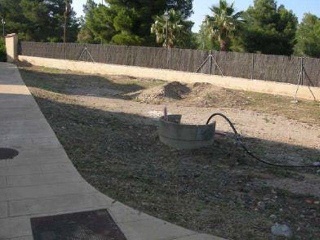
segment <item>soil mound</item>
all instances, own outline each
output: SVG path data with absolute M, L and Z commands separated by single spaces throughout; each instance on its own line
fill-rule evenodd
M 164 85 L 145 90 L 141 91 L 136 97 L 137 100 L 141 102 L 150 103 L 160 103 L 164 101 L 177 100 L 183 99 L 186 94 L 190 93 L 191 89 L 185 84 L 181 84 L 180 82 L 172 82 Z
M 164 85 L 144 90 L 137 92 L 133 95 L 137 101 L 147 103 L 160 104 L 167 101 L 184 100 L 178 104 L 193 106 L 204 107 L 229 107 L 240 106 L 248 104 L 250 100 L 245 94 L 244 92 L 227 89 L 220 87 L 215 86 L 209 83 L 205 83 L 183 84 L 179 82 L 172 82 Z
M 192 90 L 187 99 L 185 100 L 190 104 L 195 106 L 204 107 L 214 107 L 218 106 L 223 107 L 229 107 L 245 105 L 249 103 L 250 99 L 246 97 L 244 92 L 238 91 L 233 90 L 215 86 L 209 83 L 194 83 L 191 88 Z

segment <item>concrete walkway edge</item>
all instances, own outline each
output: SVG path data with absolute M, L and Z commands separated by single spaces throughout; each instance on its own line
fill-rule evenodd
M 0 148 L 12 148 L 19 151 L 19 155 L 13 159 L 0 160 L 0 240 L 13 239 L 26 240 L 33 239 L 30 218 L 101 209 L 107 209 L 128 240 L 171 240 L 175 239 L 184 240 L 217 240 L 223 238 L 197 233 L 153 217 L 135 210 L 102 194 L 86 182 L 77 171 L 71 162 L 50 126 L 41 112 L 37 104 L 22 80 L 18 69 L 14 64 L 0 63 Z

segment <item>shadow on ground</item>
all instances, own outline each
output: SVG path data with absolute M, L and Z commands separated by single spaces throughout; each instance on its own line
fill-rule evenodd
M 171 102 L 184 106 L 227 108 L 236 108 L 248 110 L 280 116 L 317 126 L 319 126 L 320 113 L 319 108 L 319 103 L 311 101 L 299 101 L 299 103 L 291 103 L 291 98 L 280 96 L 250 92 L 239 91 L 219 88 L 213 85 L 200 83 L 196 83 L 190 87 L 176 82 L 168 83 L 154 79 L 143 79 L 126 76 L 101 76 L 84 74 L 40 67 L 28 66 L 20 69 L 21 74 L 26 82 L 30 87 L 35 87 L 57 93 L 69 95 L 76 95 L 80 97 L 94 97 L 115 99 L 134 100 L 140 102 L 156 104 L 161 104 Z M 183 101 L 178 100 L 183 99 Z
M 41 69 L 46 71 L 36 71 L 34 67 L 32 68 L 24 67 L 19 70 L 24 79 L 32 79 L 32 81 L 28 81 L 28 87 L 37 87 L 49 91 L 64 94 L 73 95 L 94 96 L 99 97 L 118 98 L 123 99 L 125 94 L 136 92 L 151 86 L 155 86 L 163 83 L 162 81 L 150 79 L 139 79 L 129 76 L 107 76 L 109 77 L 93 75 L 69 73 L 61 70 L 48 69 L 42 68 Z

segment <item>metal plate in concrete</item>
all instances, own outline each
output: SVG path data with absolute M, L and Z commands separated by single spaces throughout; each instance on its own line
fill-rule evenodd
M 0 160 L 11 159 L 12 159 L 18 155 L 20 153 L 17 150 L 9 148 L 0 148 Z
M 101 209 L 103 210 L 99 210 L 84 212 L 67 214 L 54 216 L 50 216 L 35 218 L 31 218 L 32 229 L 34 240 L 68 240 L 83 239 L 106 240 L 106 239 L 113 240 L 126 240 L 126 238 L 114 221 L 106 209 Z

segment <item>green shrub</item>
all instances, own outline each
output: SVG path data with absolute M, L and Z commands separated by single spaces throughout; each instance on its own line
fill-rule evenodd
M 7 60 L 6 57 L 6 51 L 5 42 L 4 38 L 0 38 L 0 62 L 5 62 Z

